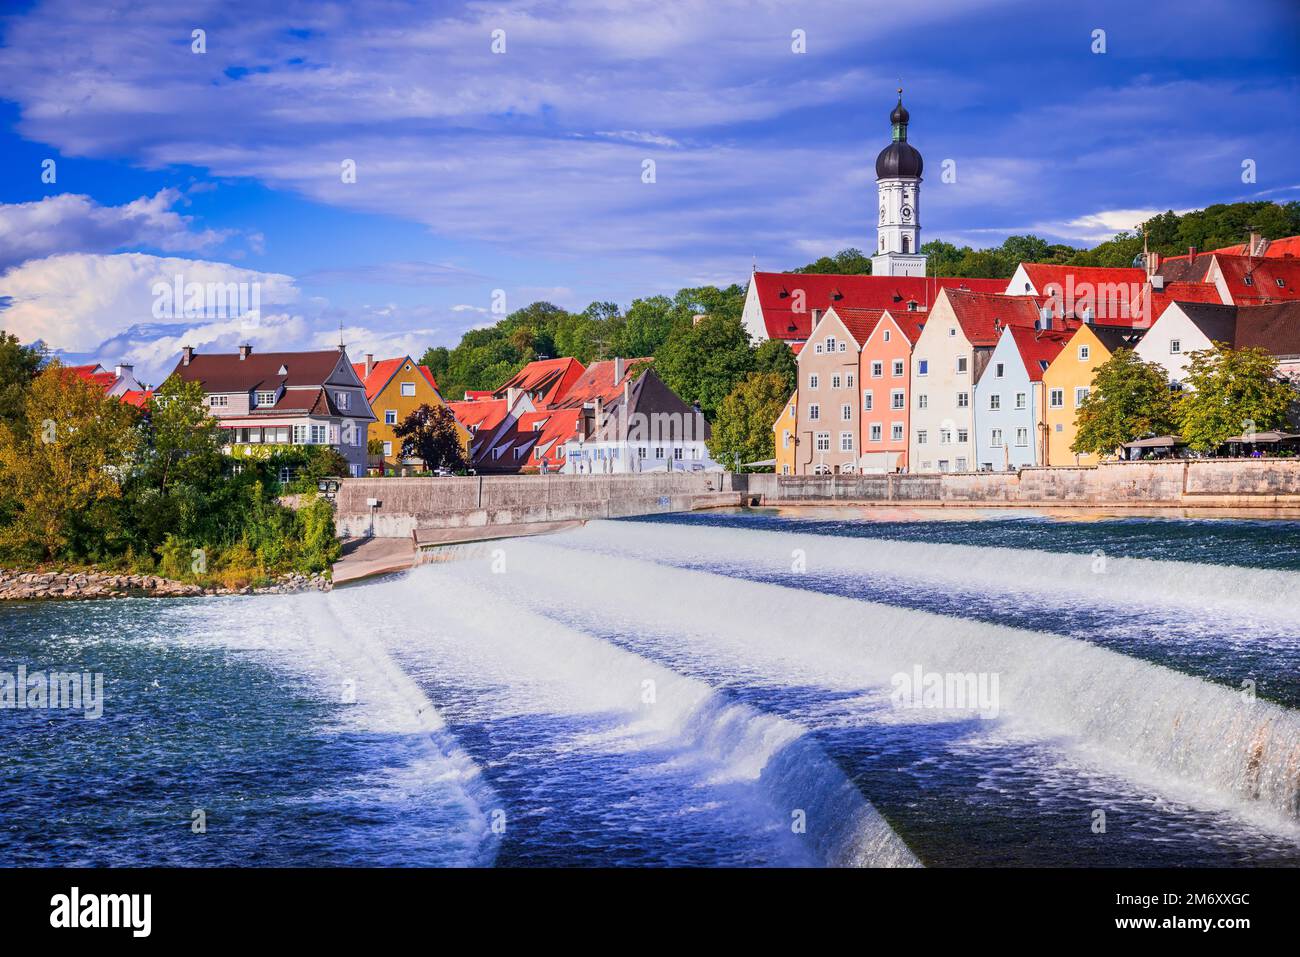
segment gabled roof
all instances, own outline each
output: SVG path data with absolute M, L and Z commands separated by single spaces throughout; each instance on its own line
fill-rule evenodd
M 118 380 L 116 373 L 105 370 L 99 363 L 85 365 L 71 366 L 67 368 L 79 378 L 97 386 L 106 393 Z
M 1040 330 L 1020 325 L 1013 325 L 1007 327 L 1021 358 L 1030 381 L 1041 381 L 1045 370 L 1062 350 L 1073 334 L 1069 331 L 1057 330 Z
M 1158 319 L 1169 306 L 1175 302 L 1221 303 L 1222 299 L 1215 284 L 1200 282 L 1166 282 L 1162 290 L 1151 289 L 1151 321 Z
M 505 397 L 509 389 L 515 388 L 537 395 L 539 404 L 548 405 L 561 400 L 586 369 L 577 359 L 570 357 L 562 357 L 544 360 L 533 360 L 492 393 L 498 398 Z
M 1263 304 L 1271 302 L 1300 299 L 1300 259 L 1273 259 L 1256 257 L 1216 255 L 1215 259 L 1234 304 L 1239 305 Z
M 1112 354 L 1119 348 L 1133 348 L 1142 337 L 1144 331 L 1125 326 L 1091 325 L 1090 330 L 1106 350 Z
M 1184 255 L 1162 258 L 1156 270 L 1159 275 L 1165 277 L 1167 284 L 1171 282 L 1204 282 L 1213 258 L 1213 253 L 1199 252 L 1194 256 Z
M 119 398 L 123 403 L 131 405 L 137 408 L 144 408 L 153 394 L 153 390 L 129 390 L 122 393 Z
M 880 309 L 905 307 L 908 300 L 914 300 L 923 308 L 933 304 L 941 288 L 964 288 L 978 291 L 999 292 L 1005 290 L 1006 280 L 941 277 L 907 277 L 802 273 L 770 273 L 756 272 L 751 275 L 769 338 L 806 341 L 812 330 L 812 311 L 825 312 L 828 308 Z M 804 311 L 794 312 L 795 305 L 802 305 Z M 803 293 L 802 303 L 796 293 L 800 289 Z
M 336 367 L 342 355 L 338 349 L 307 352 L 251 353 L 242 360 L 238 354 L 211 354 L 195 353 L 188 365 L 179 360 L 172 374 L 179 376 L 184 381 L 200 381 L 208 393 L 230 393 L 260 390 L 269 391 L 280 386 L 289 387 L 324 385 Z
M 365 376 L 365 363 L 352 363 L 353 370 L 365 388 L 368 401 L 373 402 L 406 363 L 414 363 L 410 356 L 402 356 L 394 358 L 379 360 L 374 363 L 369 376 Z M 436 382 L 430 370 L 421 364 L 414 366 L 428 384 L 440 395 Z
M 884 310 L 893 321 L 895 325 L 913 346 L 922 332 L 929 313 L 925 310 L 892 310 Z
M 1091 267 L 1059 264 L 1021 263 L 1019 267 L 1024 270 L 1034 287 L 1033 292 L 1039 295 L 1046 295 L 1046 287 L 1050 284 L 1057 284 L 1064 290 L 1072 282 L 1076 286 L 1082 283 L 1097 285 L 1120 283 L 1144 283 L 1146 278 L 1144 269 L 1127 267 Z M 1026 291 L 1008 289 L 1009 283 L 1003 283 L 1003 289 L 1018 296 Z
M 832 306 L 812 330 L 811 335 L 820 338 L 820 329 L 825 320 L 833 314 L 841 323 L 860 348 L 865 345 L 885 311 L 884 309 L 859 308 L 844 306 L 837 307 Z
M 1235 327 L 1237 310 L 1235 306 L 1212 303 L 1178 303 L 1178 307 L 1194 326 L 1213 342 L 1221 342 L 1232 343 L 1235 338 Z
M 625 398 L 622 394 L 607 406 L 607 416 L 603 425 L 599 425 L 587 441 L 627 441 L 629 426 L 636 427 L 633 422 L 650 423 L 649 428 L 663 428 L 654 438 L 667 440 L 682 439 L 709 439 L 712 430 L 704 416 L 683 400 L 664 383 L 651 368 L 646 368 L 635 381 L 629 384 Z
M 418 365 L 417 368 L 421 374 L 432 388 L 441 396 L 441 391 L 431 370 L 426 365 Z
M 497 427 L 505 418 L 508 411 L 506 399 L 478 399 L 480 400 L 451 402 L 447 404 L 462 425 L 471 430 L 485 433 Z
M 653 362 L 653 358 L 634 358 L 624 360 L 624 372 L 621 378 L 615 380 L 615 360 L 605 360 L 591 363 L 561 398 L 552 403 L 553 408 L 577 408 L 598 398 L 606 405 L 621 396 L 623 384 L 641 373 L 645 365 Z
M 1038 302 L 1031 296 L 1015 296 L 951 289 L 943 291 L 967 339 L 975 346 L 996 346 L 1003 327 L 1009 325 L 1026 326 L 1032 330 L 1040 318 Z M 1071 330 L 1078 325 L 1065 319 L 1065 328 Z
M 1236 310 L 1235 334 L 1233 344 L 1235 348 L 1262 348 L 1276 356 L 1300 355 L 1300 300 L 1280 303 L 1241 307 Z

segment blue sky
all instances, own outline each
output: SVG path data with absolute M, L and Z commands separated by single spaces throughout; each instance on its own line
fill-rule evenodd
M 849 245 L 874 245 L 874 156 L 889 140 L 888 115 L 900 77 L 912 118 L 911 139 L 926 158 L 921 237 L 986 246 L 1023 231 L 1087 246 L 1155 212 L 1254 198 L 1300 200 L 1300 11 L 1289 0 L 1065 3 L 987 0 L 822 3 L 637 0 L 495 3 L 136 2 L 128 19 L 77 1 L 5 4 L 0 34 L 0 326 L 74 356 L 133 361 L 151 382 L 164 375 L 184 341 L 203 349 L 321 347 L 337 341 L 341 322 L 350 352 L 390 354 L 455 343 L 466 329 L 492 321 L 493 290 L 503 290 L 509 310 L 543 298 L 573 309 L 706 283 L 744 282 L 754 257 L 763 269 L 791 268 Z M 182 272 L 187 278 L 261 282 L 264 316 L 255 330 L 220 321 L 156 321 L 151 314 L 153 282 Z M 1255 160 L 1258 181 L 1242 183 L 1242 160 Z M 956 183 L 940 182 L 943 160 L 956 162 Z M 341 163 L 355 160 L 357 182 L 342 182 Z M 193 29 L 205 30 L 206 52 L 192 52 Z M 41 181 L 43 160 L 55 160 L 56 182 Z M 505 53 L 492 52 L 493 30 L 504 30 Z M 655 161 L 655 183 L 642 182 L 643 161 Z M 792 31 L 806 36 L 806 53 L 793 52 Z M 1105 30 L 1105 53 L 1093 52 L 1095 30 Z

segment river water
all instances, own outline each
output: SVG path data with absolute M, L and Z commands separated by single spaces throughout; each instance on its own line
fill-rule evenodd
M 11 605 L 0 609 L 0 667 L 104 673 L 103 717 L 31 708 L 0 711 L 0 859 L 9 864 L 912 866 L 981 865 L 1300 865 L 1300 523 L 962 513 L 960 518 L 821 509 L 714 512 L 600 523 L 556 535 L 447 549 L 447 561 L 327 594 Z M 969 677 L 980 701 L 899 696 L 905 676 Z

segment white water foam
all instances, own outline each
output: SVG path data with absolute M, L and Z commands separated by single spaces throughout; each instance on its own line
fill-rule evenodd
M 1196 806 L 1230 809 L 1256 823 L 1294 833 L 1300 820 L 1300 716 L 1294 710 L 1244 697 L 1228 688 L 1070 638 L 674 568 L 651 562 L 583 552 L 580 548 L 596 537 L 615 535 L 639 553 L 655 554 L 673 533 L 692 541 L 698 530 L 625 523 L 535 540 L 497 543 L 507 556 L 509 573 L 500 577 L 502 598 L 527 604 L 539 595 L 559 595 L 570 614 L 590 614 L 634 636 L 639 630 L 668 631 L 687 644 L 790 682 L 842 689 L 886 689 L 892 676 L 920 666 L 929 672 L 998 674 L 1001 717 L 1038 737 L 1061 737 L 1089 760 L 1100 760 L 1123 775 L 1190 800 Z M 724 533 L 737 562 L 756 552 L 747 530 Z M 934 720 L 914 711 L 901 711 L 903 720 Z
M 405 627 L 376 629 L 400 661 L 423 659 L 449 681 L 488 688 L 494 700 L 484 709 L 496 716 L 588 713 L 620 716 L 610 730 L 572 743 L 579 749 L 671 750 L 678 762 L 694 765 L 709 783 L 748 791 L 756 827 L 785 835 L 779 842 L 799 855 L 783 862 L 826 865 L 915 866 L 919 863 L 896 834 L 799 725 L 731 700 L 702 681 L 686 677 L 604 641 L 503 600 L 499 586 L 504 577 L 492 574 L 485 563 L 453 563 L 417 569 L 406 578 L 333 593 L 351 628 L 374 621 L 373 608 L 382 607 Z M 548 598 L 561 602 L 582 582 L 571 578 Z

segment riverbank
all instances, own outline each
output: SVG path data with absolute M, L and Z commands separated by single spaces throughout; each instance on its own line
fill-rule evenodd
M 331 580 L 320 573 L 311 574 L 291 573 L 279 577 L 268 585 L 235 587 L 198 585 L 151 575 L 121 574 L 92 571 L 32 571 L 0 569 L 0 601 L 63 600 L 80 600 L 137 597 L 190 597 L 244 594 L 284 594 L 310 590 L 331 590 Z

